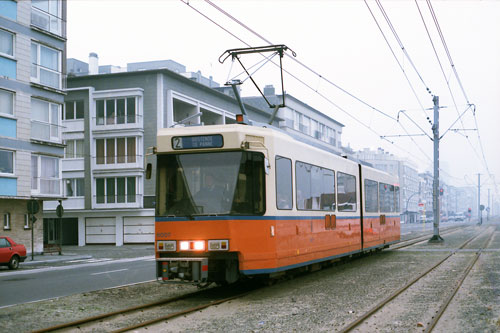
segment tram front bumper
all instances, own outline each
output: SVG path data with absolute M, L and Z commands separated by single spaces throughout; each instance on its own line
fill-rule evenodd
M 157 269 L 157 281 L 164 282 L 177 281 L 202 283 L 208 281 L 208 258 L 159 258 L 157 261 L 156 271 Z

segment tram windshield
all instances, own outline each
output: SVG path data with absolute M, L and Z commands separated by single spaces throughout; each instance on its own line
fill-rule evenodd
M 158 155 L 157 166 L 157 215 L 162 216 L 226 215 L 262 215 L 265 210 L 265 185 L 264 158 L 263 154 L 254 152 L 216 152 L 214 153 L 199 153 Z

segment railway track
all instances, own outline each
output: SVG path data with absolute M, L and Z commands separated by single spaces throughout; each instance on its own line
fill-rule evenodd
M 391 248 L 389 249 L 396 250 L 410 246 L 419 243 L 428 241 L 430 236 L 432 235 L 432 232 L 430 232 L 425 234 L 401 241 L 397 244 L 393 246 L 389 247 Z M 450 227 L 441 232 L 441 235 L 448 235 L 462 229 L 461 225 L 454 227 Z
M 32 333 L 53 332 L 73 332 L 76 328 L 80 332 L 94 332 L 98 331 L 115 332 L 124 332 L 143 327 L 162 321 L 167 321 L 176 317 L 194 312 L 238 298 L 242 297 L 261 287 L 256 285 L 246 284 L 239 284 L 229 288 L 218 287 L 206 289 L 169 298 L 155 302 L 128 308 L 99 315 L 57 325 L 34 331 Z
M 489 229 L 471 237 L 437 263 L 420 274 L 377 304 L 361 315 L 352 322 L 342 328 L 341 332 L 350 332 L 356 328 L 399 296 L 420 280 L 440 266 L 456 253 L 460 250 L 464 248 L 473 241 L 477 239 L 488 231 L 491 231 L 491 228 L 487 228 Z M 431 332 L 448 306 L 480 256 L 483 250 L 488 246 L 492 239 L 494 233 L 490 232 L 489 236 L 483 244 L 475 254 L 474 258 L 471 259 L 456 283 L 452 291 L 427 323 L 426 327 L 421 329 L 424 332 Z
M 164 322 L 177 317 L 191 313 L 244 296 L 257 289 L 257 286 L 245 286 L 241 285 L 230 288 L 222 288 L 218 287 L 198 291 L 169 298 L 155 302 L 111 312 L 66 323 L 38 330 L 33 332 L 68 332 L 77 329 L 82 332 L 100 331 L 123 332 L 132 330 L 159 322 Z M 418 243 L 428 241 L 430 233 L 406 240 L 395 246 L 390 249 L 398 249 L 413 245 Z M 441 234 L 445 235 L 457 231 L 461 227 L 451 227 Z M 464 247 L 477 236 L 476 236 L 463 243 L 459 249 Z M 431 270 L 438 266 L 458 250 L 458 249 L 432 268 Z M 346 332 L 357 326 L 357 325 L 347 327 Z M 411 285 L 409 285 L 399 292 L 401 293 Z M 359 318 L 360 323 L 364 318 Z

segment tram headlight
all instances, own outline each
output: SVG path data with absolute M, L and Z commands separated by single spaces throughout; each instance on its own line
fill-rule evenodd
M 211 251 L 227 251 L 229 248 L 229 241 L 227 240 L 209 240 L 208 243 L 208 250 Z
M 179 249 L 182 251 L 201 251 L 205 250 L 205 241 L 179 241 Z
M 205 246 L 205 242 L 203 241 L 194 241 L 194 250 L 199 251 L 200 251 L 204 250 Z
M 176 241 L 157 241 L 157 250 L 160 251 L 176 251 Z

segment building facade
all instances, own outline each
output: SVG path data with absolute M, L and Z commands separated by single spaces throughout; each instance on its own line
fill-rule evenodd
M 57 228 L 45 228 L 42 222 L 42 211 L 35 215 L 38 220 L 33 227 L 27 211 L 28 200 L 36 200 L 41 208 L 47 200 L 62 199 L 61 165 L 64 149 L 62 138 L 61 115 L 63 109 L 65 89 L 66 27 L 66 2 L 59 0 L 20 1 L 4 0 L 0 2 L 0 217 L 3 223 L 0 233 L 10 236 L 17 242 L 22 243 L 27 247 L 28 253 L 40 253 L 48 243 L 56 237 Z M 32 248 L 32 233 L 34 247 Z
M 128 64 L 126 72 L 115 66 L 97 66 L 97 55 L 92 53 L 88 64 L 71 59 L 69 63 L 71 68 L 62 122 L 64 127 L 62 136 L 66 147 L 62 167 L 65 195 L 63 223 L 63 244 L 85 245 L 90 244 L 114 244 L 118 246 L 131 243 L 154 243 L 155 171 L 150 179 L 144 179 L 144 166 L 150 162 L 155 165 L 156 157 L 148 154 L 156 144 L 157 129 L 176 126 L 225 124 L 235 123 L 235 115 L 241 113 L 237 101 L 232 97 L 213 89 L 218 84 L 198 73 L 187 73 L 184 66 L 170 60 L 165 61 Z M 247 104 L 250 119 L 261 122 L 268 121 L 270 114 Z M 55 213 L 57 202 L 44 206 L 44 221 L 58 220 Z M 282 119 L 278 118 L 274 122 L 275 126 Z M 114 73 L 108 70 L 115 67 Z

